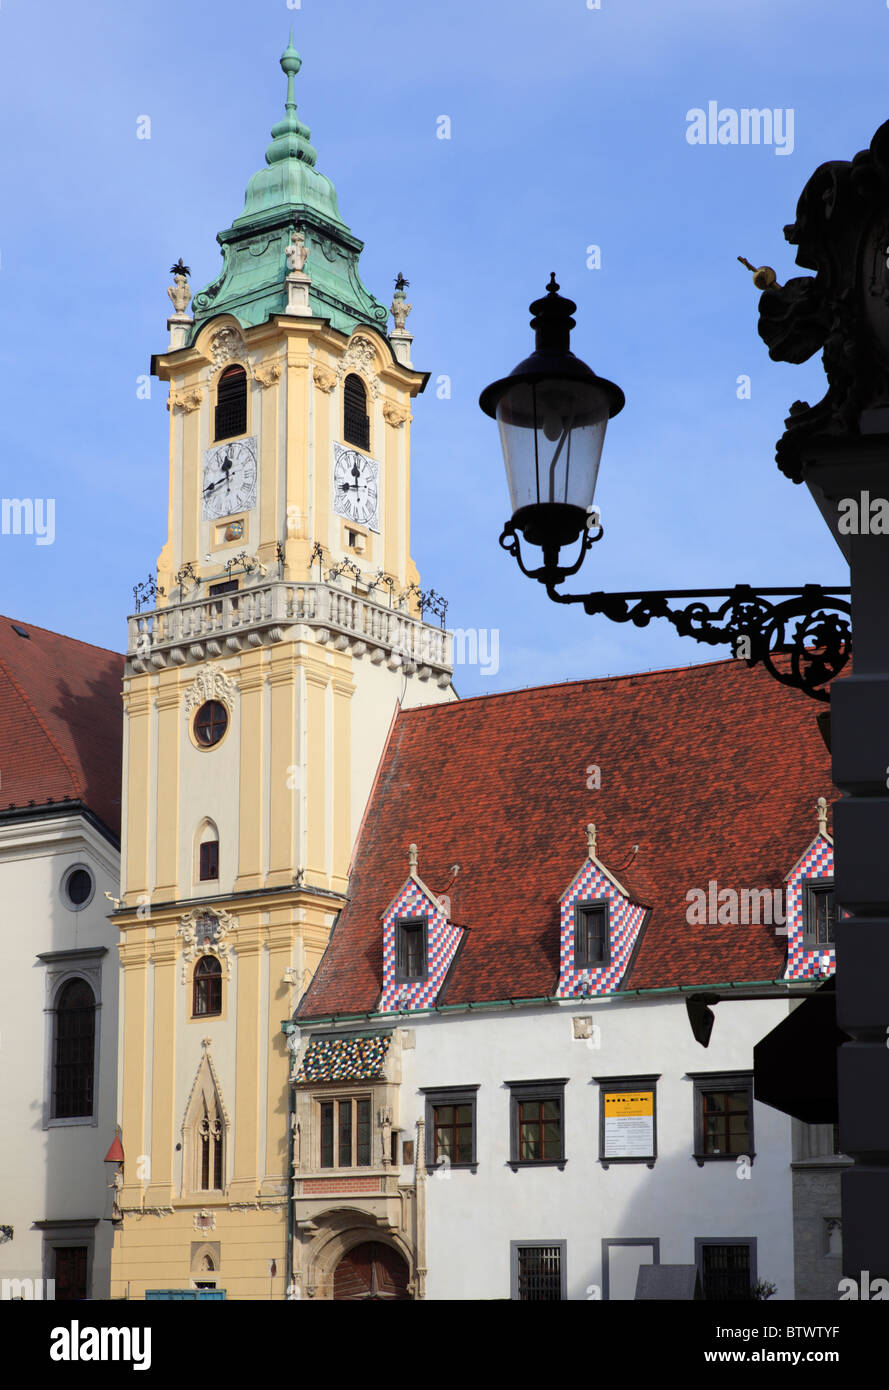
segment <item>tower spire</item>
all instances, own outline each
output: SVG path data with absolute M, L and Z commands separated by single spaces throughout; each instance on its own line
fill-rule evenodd
M 266 150 L 266 162 L 270 166 L 289 158 L 298 158 L 311 167 L 315 165 L 317 153 L 309 142 L 310 130 L 297 116 L 297 105 L 294 93 L 294 79 L 303 64 L 301 58 L 293 43 L 293 36 L 291 27 L 288 43 L 280 58 L 280 65 L 287 78 L 287 91 L 284 117 L 272 127 L 273 140 Z

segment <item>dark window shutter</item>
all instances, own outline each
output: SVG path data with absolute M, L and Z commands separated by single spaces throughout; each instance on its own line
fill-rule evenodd
M 247 422 L 247 380 L 245 368 L 234 365 L 227 368 L 220 377 L 217 386 L 214 428 L 214 440 L 222 440 L 245 433 Z
M 348 374 L 344 381 L 344 402 L 343 435 L 345 442 L 354 444 L 363 449 L 369 449 L 369 420 L 367 412 L 366 390 L 361 378 L 354 374 Z

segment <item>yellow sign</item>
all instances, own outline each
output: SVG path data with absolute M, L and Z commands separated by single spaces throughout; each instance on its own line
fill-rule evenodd
M 603 1158 L 648 1158 L 654 1156 L 654 1090 L 621 1090 L 604 1093 L 604 1147 Z
M 605 1093 L 605 1117 L 630 1116 L 653 1116 L 654 1110 L 654 1096 L 652 1091 L 640 1092 Z

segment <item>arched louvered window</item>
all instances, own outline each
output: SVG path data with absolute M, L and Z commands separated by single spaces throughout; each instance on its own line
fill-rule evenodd
M 214 439 L 218 441 L 234 437 L 245 433 L 247 426 L 247 377 L 244 367 L 237 365 L 231 365 L 223 371 L 217 384 L 214 430 Z
M 200 958 L 195 965 L 193 977 L 193 1017 L 203 1017 L 221 1014 L 222 1008 L 222 972 L 219 960 L 209 954 Z
M 222 1123 L 218 1115 L 215 1101 L 210 1110 L 204 1100 L 202 1114 L 198 1123 L 199 1169 L 199 1189 L 206 1191 L 223 1190 L 223 1144 L 224 1132 Z
M 59 1119 L 89 1117 L 93 1115 L 94 1093 L 96 1000 L 91 987 L 83 979 L 72 979 L 64 985 L 57 996 L 54 1032 L 52 1118 Z
M 370 439 L 369 418 L 367 412 L 367 404 L 366 389 L 360 377 L 355 374 L 350 374 L 345 377 L 344 388 L 344 398 L 343 437 L 345 442 L 354 444 L 366 450 L 370 448 Z

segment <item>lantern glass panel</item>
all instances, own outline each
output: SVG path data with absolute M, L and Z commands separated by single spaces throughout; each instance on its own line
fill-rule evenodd
M 508 387 L 498 401 L 496 413 L 505 461 L 513 513 L 524 507 L 550 503 L 565 504 L 587 511 L 592 505 L 609 412 L 608 395 L 593 382 L 558 378 L 536 382 L 519 381 Z

